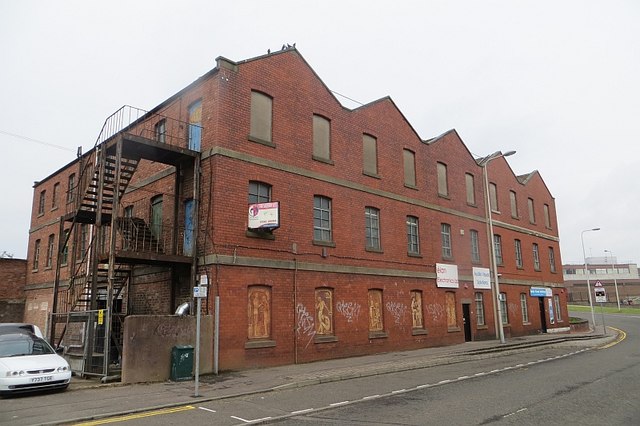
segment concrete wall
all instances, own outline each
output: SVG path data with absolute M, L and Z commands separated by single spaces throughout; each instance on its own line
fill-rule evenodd
M 181 317 L 173 315 L 143 316 L 132 315 L 126 318 L 124 326 L 124 343 L 122 365 L 122 383 L 152 382 L 165 381 L 170 379 L 172 347 L 179 345 L 192 345 L 195 352 L 196 318 L 192 316 Z M 213 316 L 202 316 L 201 321 L 200 360 L 200 374 L 213 373 Z

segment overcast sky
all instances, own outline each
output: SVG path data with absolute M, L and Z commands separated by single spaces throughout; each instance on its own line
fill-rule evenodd
M 238 61 L 279 49 L 283 43 L 296 43 L 296 47 L 330 89 L 364 104 L 390 95 L 423 140 L 455 128 L 473 154 L 483 156 L 498 150 L 517 150 L 509 162 L 516 175 L 538 170 L 556 200 L 563 262 L 582 263 L 581 231 L 599 226 L 602 231 L 584 233 L 586 256 L 602 257 L 608 249 L 621 261 L 640 261 L 640 195 L 637 184 L 640 167 L 640 5 L 637 0 L 516 1 L 508 0 L 482 1 L 427 0 L 415 1 L 257 1 L 66 1 L 0 0 L 0 192 L 2 203 L 0 222 L 0 250 L 26 259 L 34 181 L 40 180 L 75 158 L 77 148 L 92 149 L 105 118 L 125 104 L 149 110 L 215 66 L 218 55 Z M 358 106 L 345 100 L 347 107 Z

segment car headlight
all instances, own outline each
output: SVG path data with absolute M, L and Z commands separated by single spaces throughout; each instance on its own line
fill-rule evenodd
M 6 377 L 18 377 L 26 375 L 24 370 L 11 370 L 6 372 Z
M 69 367 L 67 366 L 62 366 L 57 368 L 57 372 L 62 373 L 60 372 L 65 372 L 69 370 Z

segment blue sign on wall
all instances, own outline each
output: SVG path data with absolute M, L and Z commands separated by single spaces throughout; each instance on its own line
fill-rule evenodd
M 530 296 L 533 297 L 546 297 L 551 296 L 549 289 L 548 289 L 544 287 L 530 287 Z

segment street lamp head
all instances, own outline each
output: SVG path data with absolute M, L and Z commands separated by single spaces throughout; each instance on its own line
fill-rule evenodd
M 516 153 L 515 149 L 507 152 L 501 155 L 504 157 L 510 156 Z
M 598 231 L 602 228 L 594 228 L 592 229 L 590 230 L 592 231 Z

